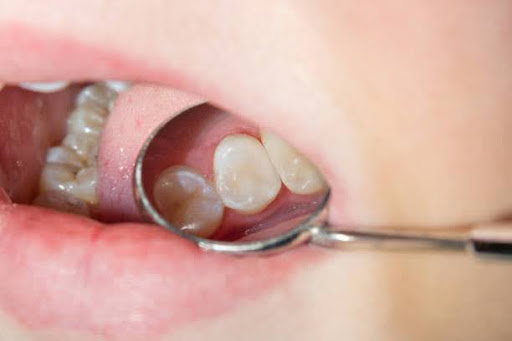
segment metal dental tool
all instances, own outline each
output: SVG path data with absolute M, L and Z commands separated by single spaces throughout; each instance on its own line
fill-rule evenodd
M 257 255 L 281 252 L 305 244 L 309 244 L 338 250 L 369 249 L 400 250 L 409 251 L 413 250 L 468 251 L 478 256 L 483 255 L 512 256 L 512 220 L 495 223 L 443 228 L 407 228 L 403 227 L 391 228 L 376 227 L 371 229 L 364 228 L 357 226 L 331 226 L 327 219 L 330 195 L 328 191 L 315 210 L 310 214 L 295 221 L 291 228 L 274 236 L 256 240 L 237 241 L 231 242 L 200 238 L 173 226 L 163 218 L 154 205 L 145 184 L 144 175 L 148 171 L 147 154 L 149 148 L 161 138 L 163 132 L 170 133 L 172 118 L 162 124 L 149 136 L 139 154 L 136 162 L 134 178 L 134 191 L 141 211 L 153 222 L 182 237 L 194 243 L 204 251 L 213 251 L 237 255 Z M 182 114 L 199 109 L 203 104 L 184 110 Z

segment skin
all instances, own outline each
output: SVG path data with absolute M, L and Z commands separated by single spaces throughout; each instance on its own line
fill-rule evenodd
M 512 5 L 506 1 L 391 1 L 368 4 L 352 1 L 263 1 L 255 2 L 199 1 L 186 3 L 175 1 L 48 1 L 41 3 L 0 1 L 0 23 L 14 22 L 36 26 L 100 46 L 108 46 L 177 75 L 171 82 L 261 125 L 272 127 L 320 165 L 332 187 L 334 196 L 330 219 L 333 224 L 434 226 L 482 222 L 511 214 L 512 209 L 512 158 L 509 151 L 512 144 L 512 49 L 509 38 L 512 31 Z M 361 252 L 338 252 L 294 274 L 293 278 L 258 300 L 243 302 L 222 314 L 184 324 L 160 338 L 221 339 L 244 336 L 253 339 L 270 338 L 369 339 L 510 339 L 512 332 L 509 322 L 512 298 L 508 293 L 512 266 L 495 260 L 479 261 L 464 255 Z M 6 313 L 0 317 L 0 329 L 5 339 L 95 339 L 82 330 L 31 330 Z

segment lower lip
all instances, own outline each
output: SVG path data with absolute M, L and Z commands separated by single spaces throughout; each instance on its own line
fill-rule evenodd
M 170 332 L 189 322 L 217 316 L 248 300 L 254 300 L 286 282 L 300 265 L 318 260 L 318 254 L 306 249 L 268 258 L 235 258 L 223 255 L 202 253 L 194 246 L 154 226 L 139 224 L 123 224 L 105 225 L 85 219 L 32 207 L 4 203 L 0 208 L 0 307 L 29 329 L 61 329 L 102 335 L 110 339 L 156 336 Z M 29 75 L 38 74 L 65 79 L 71 74 L 79 78 L 127 77 L 161 81 L 166 72 L 158 72 L 114 53 L 70 40 L 53 38 L 12 24 L 0 30 L 0 42 L 5 43 L 0 52 L 0 65 L 23 65 L 24 69 L 7 68 L 0 70 L 0 79 L 31 80 Z M 59 65 L 59 74 L 55 75 L 53 65 Z M 105 66 L 95 72 L 97 65 Z

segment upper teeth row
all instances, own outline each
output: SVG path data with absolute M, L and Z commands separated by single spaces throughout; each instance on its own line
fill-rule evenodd
M 67 134 L 60 145 L 52 147 L 47 151 L 46 162 L 43 168 L 40 180 L 40 192 L 34 203 L 38 205 L 89 216 L 89 206 L 97 202 L 96 188 L 97 174 L 97 169 L 96 165 L 99 139 L 103 126 L 118 93 L 107 82 L 98 83 L 85 87 L 77 96 L 75 108 L 68 119 Z
M 216 147 L 213 163 L 214 173 L 214 185 L 190 167 L 178 166 L 171 167 L 162 172 L 155 184 L 153 195 L 158 208 L 168 221 L 178 227 L 203 237 L 209 237 L 213 235 L 221 223 L 223 212 L 219 207 L 225 206 L 244 214 L 254 214 L 262 211 L 277 197 L 283 183 L 293 194 L 312 194 L 321 192 L 327 188 L 327 184 L 318 169 L 304 156 L 289 144 L 270 132 L 263 130 L 261 134 L 262 143 L 254 137 L 244 134 L 234 134 L 226 136 Z M 199 208 L 207 213 L 200 213 Z

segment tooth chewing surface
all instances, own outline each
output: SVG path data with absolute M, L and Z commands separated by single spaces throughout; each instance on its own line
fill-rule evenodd
M 222 221 L 224 207 L 220 198 L 216 192 L 215 187 L 200 174 L 190 167 L 184 166 L 173 166 L 163 171 L 159 176 L 154 187 L 153 196 L 157 207 L 164 218 L 174 226 L 195 235 L 206 238 L 211 236 L 216 232 Z
M 262 144 L 256 138 L 243 134 L 234 134 L 226 137 L 219 143 L 214 153 L 214 164 L 215 184 L 218 192 L 226 206 L 244 214 L 254 214 L 263 211 L 267 205 L 273 201 L 279 193 L 281 186 L 281 181 L 278 174 L 274 168 Z
M 296 194 L 313 194 L 318 193 L 327 189 L 327 185 L 322 175 L 315 165 L 298 151 L 293 147 L 277 136 L 265 130 L 261 130 L 261 139 L 268 154 L 284 185 L 292 192 Z
M 97 180 L 97 170 L 96 166 L 99 140 L 103 126 L 118 93 L 104 83 L 97 83 L 84 88 L 77 97 L 76 106 L 68 119 L 67 134 L 61 145 L 55 146 L 49 149 L 46 156 L 46 163 L 43 168 L 40 180 L 40 195 L 32 202 L 40 206 L 49 207 L 68 212 L 84 215 L 90 215 L 89 205 L 95 205 L 98 200 L 96 192 Z

